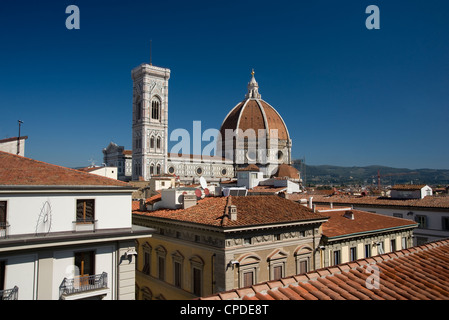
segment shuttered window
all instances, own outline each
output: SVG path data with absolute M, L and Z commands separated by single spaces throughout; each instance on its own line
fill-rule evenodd
M 77 200 L 76 217 L 77 224 L 78 223 L 93 223 L 95 219 L 95 200 L 93 199 L 88 199 L 86 200 Z
M 5 201 L 0 201 L 0 229 L 5 229 L 6 227 L 6 216 L 7 202 Z

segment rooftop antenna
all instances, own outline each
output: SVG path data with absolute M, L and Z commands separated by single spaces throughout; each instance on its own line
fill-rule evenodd
M 152 40 L 150 40 L 150 65 L 152 65 Z
M 21 124 L 24 122 L 20 120 L 18 120 L 19 127 L 19 131 L 17 141 L 17 155 L 19 155 L 20 151 L 20 137 L 21 133 L 20 132 L 21 128 Z

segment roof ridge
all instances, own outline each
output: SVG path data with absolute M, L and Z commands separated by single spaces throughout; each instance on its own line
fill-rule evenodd
M 0 155 L 3 154 L 12 158 L 18 158 L 25 161 L 42 165 L 48 166 L 55 167 L 75 173 L 80 175 L 84 175 L 88 177 L 92 177 L 93 174 L 88 172 L 81 171 L 76 169 L 66 167 L 59 165 L 53 164 L 46 162 L 30 158 L 23 156 L 10 153 L 2 151 L 0 151 Z M 95 178 L 97 178 L 111 181 L 112 182 L 120 184 L 124 186 L 131 186 L 129 183 L 122 181 L 106 177 L 105 176 L 95 175 Z

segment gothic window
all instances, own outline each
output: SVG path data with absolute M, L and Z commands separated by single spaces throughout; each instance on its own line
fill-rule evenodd
M 161 165 L 159 164 L 157 164 L 156 169 L 156 174 L 159 175 L 161 174 Z
M 150 174 L 153 175 L 154 173 L 154 164 L 151 164 L 150 167 Z
M 155 120 L 160 120 L 160 114 L 161 104 L 159 99 L 155 98 L 154 98 L 152 102 L 151 109 L 151 118 Z
M 154 136 L 151 136 L 150 141 L 150 148 L 153 149 L 154 149 L 155 145 L 155 141 Z
M 159 151 L 161 148 L 161 137 L 157 137 L 156 143 L 156 147 Z
M 143 105 L 142 101 L 140 97 L 138 97 L 136 103 L 136 116 L 137 120 L 140 120 L 142 118 L 143 110 Z

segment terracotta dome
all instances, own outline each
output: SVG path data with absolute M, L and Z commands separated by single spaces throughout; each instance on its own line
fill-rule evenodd
M 228 114 L 222 124 L 220 131 L 223 139 L 225 139 L 225 129 L 231 129 L 233 130 L 240 129 L 244 131 L 248 129 L 253 129 L 257 137 L 259 129 L 265 129 L 268 134 L 273 129 L 278 129 L 278 140 L 290 140 L 289 134 L 286 126 L 282 118 L 276 110 L 269 104 L 263 100 L 258 92 L 258 85 L 254 77 L 254 73 L 253 71 L 251 80 L 248 84 L 248 92 L 244 100 L 235 106 Z

